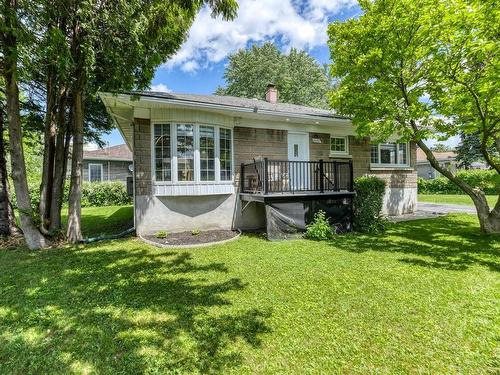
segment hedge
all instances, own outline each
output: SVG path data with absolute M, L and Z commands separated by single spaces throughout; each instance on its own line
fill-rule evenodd
M 92 207 L 118 205 L 127 205 L 132 203 L 132 199 L 127 195 L 126 186 L 123 182 L 117 181 L 112 182 L 84 182 L 82 186 L 82 198 L 81 203 L 82 207 Z M 40 198 L 40 186 L 39 182 L 33 182 L 29 184 L 30 194 L 32 206 L 35 212 L 39 210 L 38 209 Z M 63 200 L 63 206 L 68 204 L 69 198 L 69 191 L 70 181 L 67 179 L 65 186 Z M 14 189 L 10 189 L 9 193 L 11 196 L 11 201 L 15 207 L 17 207 Z
M 500 176 L 495 170 L 461 170 L 456 173 L 456 175 L 472 187 L 479 188 L 486 194 L 491 195 L 496 195 L 500 193 Z M 445 177 L 438 177 L 438 178 L 427 180 L 420 178 L 418 180 L 418 192 L 422 194 L 464 194 L 464 192 L 448 179 Z
M 354 181 L 354 189 L 356 193 L 353 203 L 354 213 L 353 222 L 354 230 L 360 232 L 376 232 L 383 231 L 386 226 L 386 221 L 382 216 L 383 199 L 385 191 L 385 181 L 375 176 L 358 177 Z
M 112 182 L 96 182 L 92 183 L 88 182 L 84 183 L 82 189 L 82 207 L 95 207 L 102 206 L 123 205 L 132 204 L 132 199 L 127 193 L 125 183 L 118 181 Z

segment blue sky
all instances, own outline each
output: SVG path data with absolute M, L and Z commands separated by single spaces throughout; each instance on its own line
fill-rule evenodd
M 228 22 L 211 18 L 209 10 L 205 8 L 199 13 L 190 30 L 189 37 L 174 57 L 158 68 L 151 85 L 151 90 L 187 93 L 212 94 L 219 85 L 224 85 L 223 75 L 228 55 L 242 48 L 247 48 L 255 43 L 260 44 L 271 40 L 285 52 L 293 47 L 306 51 L 322 64 L 329 62 L 329 52 L 326 43 L 327 39 L 326 30 L 329 23 L 335 20 L 343 20 L 355 16 L 360 13 L 356 0 L 237 0 L 240 6 L 238 17 L 233 21 Z M 118 131 L 114 130 L 111 134 L 103 136 L 104 140 L 111 145 L 121 144 L 123 141 Z
M 183 93 L 212 94 L 219 85 L 224 85 L 223 75 L 228 56 L 241 48 L 247 48 L 254 44 L 261 44 L 270 40 L 285 52 L 293 47 L 307 52 L 321 64 L 328 63 L 330 59 L 327 44 L 327 25 L 336 20 L 344 20 L 359 15 L 360 11 L 356 0 L 238 0 L 239 10 L 237 18 L 228 22 L 218 18 L 212 19 L 209 9 L 205 8 L 198 14 L 189 32 L 189 36 L 175 56 L 158 68 L 150 88 L 155 91 L 165 91 Z M 115 130 L 102 138 L 110 145 L 125 143 L 118 131 Z M 450 140 L 449 144 L 455 144 L 457 140 Z

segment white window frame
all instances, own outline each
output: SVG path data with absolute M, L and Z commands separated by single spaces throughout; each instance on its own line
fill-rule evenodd
M 403 168 L 410 168 L 411 164 L 410 155 L 410 148 L 408 142 L 387 142 L 383 143 L 376 143 L 378 154 L 378 163 L 372 163 L 371 158 L 371 148 L 374 144 L 370 144 L 370 168 L 378 168 L 383 169 L 390 168 L 394 169 Z M 388 144 L 391 143 L 396 144 L 396 162 L 399 157 L 399 145 L 404 144 L 406 148 L 406 163 L 397 163 L 399 162 L 393 163 L 381 163 L 381 147 L 380 149 L 381 144 Z
M 103 182 L 104 178 L 103 173 L 103 164 L 101 163 L 89 163 L 88 166 L 88 181 L 91 182 Z M 91 167 L 94 166 L 99 166 L 100 168 L 100 180 L 98 181 L 91 181 Z
M 348 136 L 344 136 L 330 135 L 329 144 L 330 155 L 332 156 L 343 155 L 349 155 L 349 147 Z M 332 139 L 344 139 L 345 145 L 345 150 L 343 151 L 334 151 L 331 149 L 331 145 Z
M 163 121 L 151 121 L 151 174 L 152 180 L 155 185 L 174 185 L 178 186 L 201 185 L 208 185 L 233 184 L 235 171 L 234 158 L 234 128 L 215 124 L 192 122 L 170 121 L 167 120 Z M 193 125 L 194 129 L 193 133 L 194 139 L 194 181 L 178 181 L 177 148 L 177 125 Z M 154 129 L 156 124 L 170 124 L 171 158 L 171 181 L 156 181 L 155 157 L 154 136 Z M 214 127 L 214 131 L 215 140 L 214 144 L 215 148 L 215 181 L 201 181 L 200 150 L 199 130 L 200 126 Z M 231 162 L 232 168 L 230 180 L 220 180 L 220 150 L 219 143 L 220 129 L 228 129 L 231 133 Z

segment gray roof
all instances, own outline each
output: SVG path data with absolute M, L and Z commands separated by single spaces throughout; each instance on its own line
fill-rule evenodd
M 285 103 L 277 103 L 275 104 L 262 100 L 230 96 L 209 95 L 187 94 L 168 93 L 162 92 L 142 91 L 127 92 L 132 95 L 138 95 L 148 97 L 160 98 L 179 101 L 205 103 L 231 107 L 235 107 L 248 108 L 260 110 L 286 113 L 334 118 L 344 119 L 348 119 L 348 117 L 337 115 L 332 111 L 311 107 Z
M 98 160 L 116 160 L 131 161 L 133 160 L 132 153 L 126 144 L 120 144 L 122 145 L 117 145 L 105 148 L 94 150 L 85 150 L 83 154 L 83 159 Z

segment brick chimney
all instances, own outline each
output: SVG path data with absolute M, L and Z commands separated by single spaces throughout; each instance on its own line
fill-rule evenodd
M 278 100 L 278 91 L 275 85 L 273 84 L 269 84 L 267 87 L 266 97 L 266 101 L 267 101 L 273 104 L 276 104 Z

